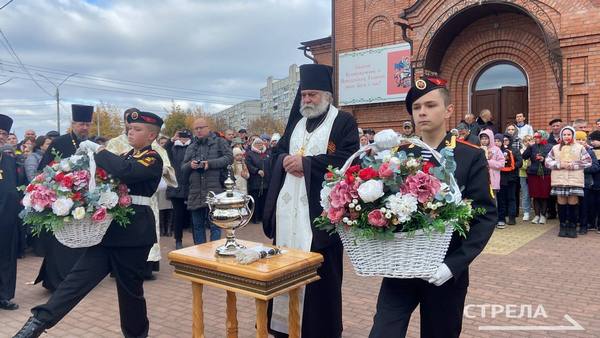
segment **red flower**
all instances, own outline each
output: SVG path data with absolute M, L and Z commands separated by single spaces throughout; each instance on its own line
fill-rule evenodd
M 63 172 L 58 172 L 60 173 L 56 174 L 54 178 L 56 182 L 61 182 L 65 176 L 65 173 Z
M 62 179 L 60 183 L 61 183 L 61 185 L 67 188 L 71 189 L 73 185 L 73 179 L 71 175 L 65 175 Z
M 430 161 L 426 161 L 424 165 L 423 166 L 422 171 L 425 173 L 430 174 L 430 169 L 436 166 Z
M 71 197 L 73 201 L 81 201 L 83 198 L 82 194 L 80 193 L 82 192 L 76 192 L 71 196 L 73 197 Z
M 346 172 L 346 184 L 347 182 L 350 186 L 351 185 L 355 182 L 355 178 L 353 174 L 351 173 Z
M 327 172 L 325 176 L 325 180 L 328 181 L 332 181 L 334 177 L 334 174 L 331 172 Z
M 26 188 L 26 192 L 30 192 L 34 190 L 35 189 L 35 185 L 31 184 L 29 184 Z
M 367 181 L 371 179 L 379 177 L 378 176 L 378 172 L 372 168 L 370 166 L 359 171 L 359 176 L 363 181 Z
M 352 174 L 356 173 L 361 169 L 360 165 L 356 165 L 349 167 L 346 172 L 346 174 Z
M 96 171 L 96 176 L 101 180 L 106 180 L 108 179 L 108 175 L 106 171 L 105 170 L 101 168 L 97 168 Z

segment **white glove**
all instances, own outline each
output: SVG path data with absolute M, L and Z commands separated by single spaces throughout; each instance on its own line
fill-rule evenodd
M 393 148 L 399 145 L 398 135 L 391 129 L 386 129 L 379 132 L 374 135 L 374 142 L 379 151 Z
M 441 286 L 442 285 L 446 282 L 453 277 L 453 274 L 445 263 L 442 263 L 438 268 L 436 272 L 427 280 L 430 284 L 433 284 L 437 286 Z
M 94 152 L 95 153 L 100 146 L 100 145 L 91 141 L 87 140 L 80 142 L 78 150 L 79 150 L 86 153 L 90 151 Z

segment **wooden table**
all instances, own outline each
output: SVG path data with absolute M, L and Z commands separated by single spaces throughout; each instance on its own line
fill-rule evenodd
M 317 269 L 324 259 L 321 254 L 284 248 L 285 253 L 257 261 L 248 265 L 237 264 L 234 257 L 215 256 L 215 249 L 224 243 L 224 239 L 169 252 L 168 256 L 175 269 L 175 276 L 192 282 L 193 306 L 193 338 L 204 338 L 203 303 L 202 294 L 203 286 L 208 285 L 227 290 L 226 305 L 227 320 L 226 322 L 227 338 L 236 338 L 238 332 L 236 298 L 237 293 L 255 298 L 257 316 L 256 325 L 257 329 L 256 338 L 267 338 L 267 305 L 269 300 L 284 293 L 289 293 L 289 338 L 300 338 L 299 292 L 301 287 L 318 280 Z M 237 240 L 247 247 L 257 246 L 259 243 Z

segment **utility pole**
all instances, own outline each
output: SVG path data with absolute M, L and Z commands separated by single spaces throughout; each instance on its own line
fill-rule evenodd
M 65 83 L 68 79 L 76 75 L 77 75 L 77 73 L 73 73 L 69 75 L 61 82 L 57 85 L 44 75 L 40 73 L 37 73 L 37 75 L 42 77 L 55 87 L 56 108 L 57 120 L 57 130 L 60 135 L 61 130 L 60 125 L 60 93 L 59 89 L 61 85 Z

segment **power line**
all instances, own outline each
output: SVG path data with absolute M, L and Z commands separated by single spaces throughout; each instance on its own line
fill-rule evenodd
M 78 78 L 87 78 L 87 79 L 126 85 L 151 89 L 155 89 L 176 92 L 187 92 L 193 94 L 208 95 L 218 97 L 238 99 L 255 99 L 256 97 L 241 95 L 237 95 L 223 94 L 215 92 L 179 87 L 160 85 L 135 81 L 114 79 L 82 73 L 78 73 Z M 30 65 L 26 65 L 29 67 L 46 73 L 51 73 L 65 75 L 69 73 L 69 71 L 61 70 L 53 68 Z M 9 61 L 0 59 L 0 64 L 5 63 L 9 66 L 14 63 Z
M 4 39 L 3 43 L 4 47 L 8 50 L 9 54 L 16 60 L 21 67 L 27 74 L 36 85 L 38 87 L 43 91 L 50 96 L 54 96 L 51 94 L 36 81 L 35 79 L 24 65 L 20 59 L 18 55 L 14 50 L 10 43 L 10 42 L 2 30 L 0 28 L 0 33 Z
M 6 7 L 15 0 L 10 0 L 6 3 L 1 7 L 0 6 L 0 10 L 4 9 Z

